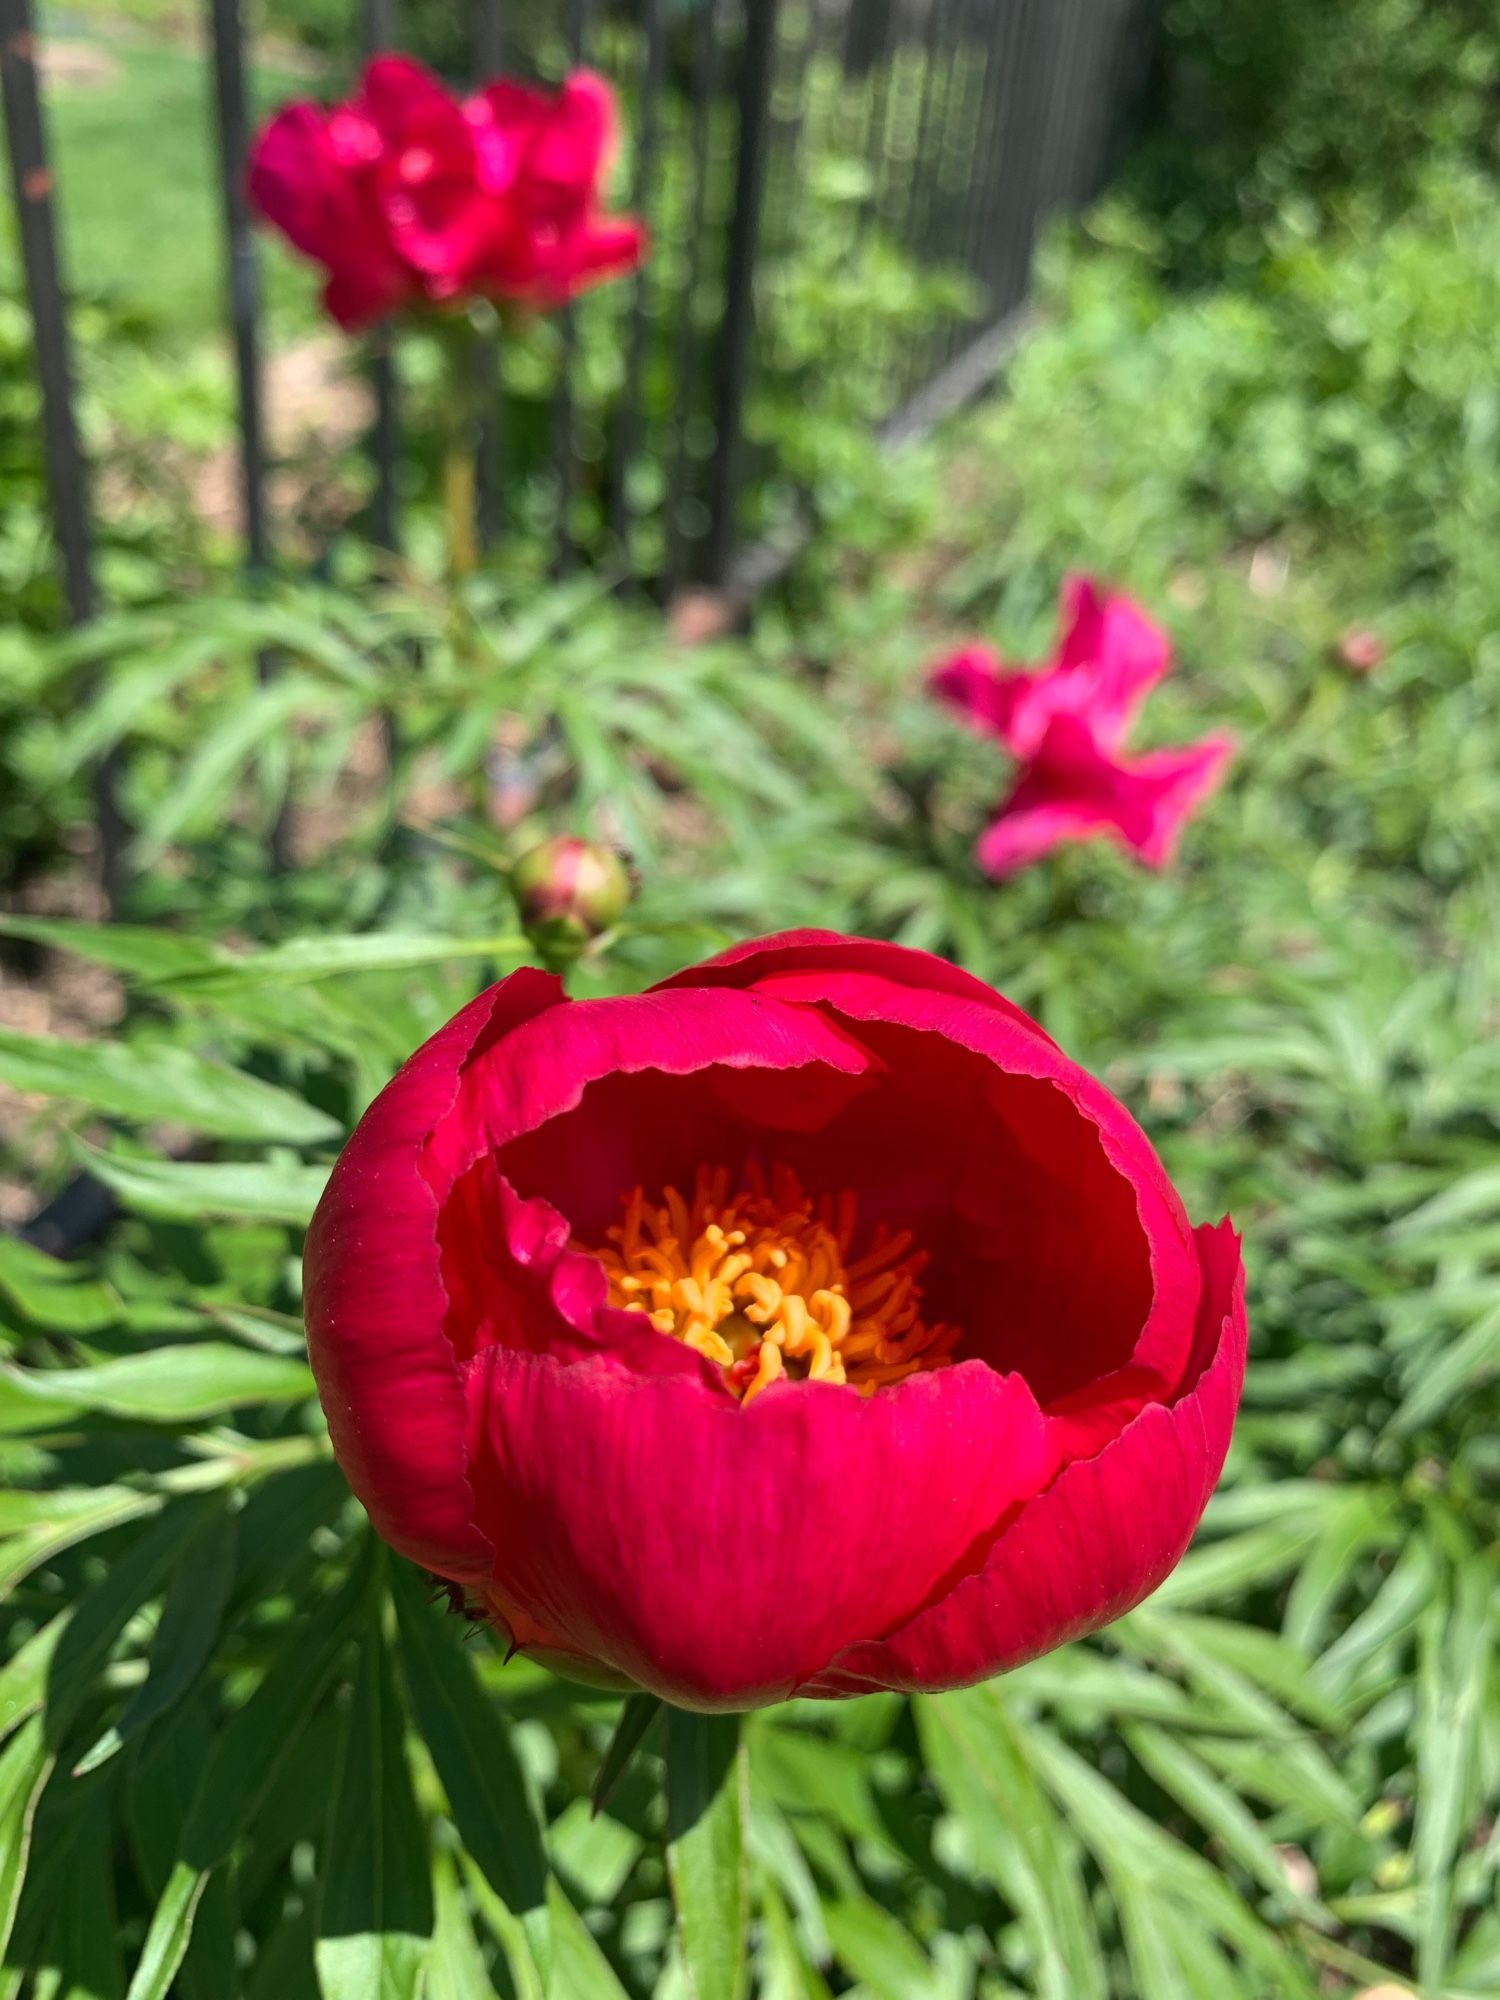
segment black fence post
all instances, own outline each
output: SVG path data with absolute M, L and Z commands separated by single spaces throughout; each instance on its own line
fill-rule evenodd
M 702 376 L 696 309 L 704 260 L 713 111 L 720 89 L 720 50 L 718 34 L 718 0 L 699 0 L 690 75 L 692 106 L 688 144 L 692 191 L 685 246 L 686 267 L 677 302 L 673 340 L 672 380 L 674 395 L 665 504 L 665 555 L 663 585 L 669 596 L 687 577 L 690 537 L 684 517 L 692 485 L 691 428 Z
M 609 506 L 611 532 L 622 553 L 626 553 L 631 521 L 630 475 L 641 444 L 643 373 L 645 363 L 647 287 L 649 282 L 649 259 L 643 259 L 632 277 L 624 377 L 610 485 Z M 648 209 L 653 188 L 666 60 L 666 36 L 662 0 L 640 0 L 641 25 L 645 40 L 630 206 L 638 215 Z
M 504 468 L 502 335 L 497 331 L 474 343 L 476 394 L 480 408 L 480 422 L 477 479 L 478 536 L 481 549 L 488 550 L 498 541 L 504 524 Z M 501 0 L 478 0 L 474 42 L 476 80 L 483 85 L 502 73 L 504 62 L 504 19 Z
M 746 0 L 744 41 L 738 64 L 738 134 L 733 207 L 730 224 L 715 403 L 715 446 L 711 471 L 705 581 L 722 584 L 734 541 L 743 412 L 754 330 L 754 274 L 768 146 L 770 99 L 775 57 L 777 0 Z
M 397 551 L 400 533 L 398 492 L 399 410 L 390 324 L 382 323 L 372 329 L 368 341 L 369 374 L 375 400 L 375 421 L 370 440 L 376 483 L 371 523 L 375 542 L 388 553 Z M 364 60 L 395 45 L 397 33 L 395 0 L 361 0 L 360 39 Z
M 36 39 L 31 0 L 0 0 L 0 73 L 9 160 L 42 403 L 43 452 L 65 600 L 71 622 L 82 625 L 96 609 L 87 471 L 79 439 L 73 400 L 74 383 L 67 306 L 62 287 L 52 204 L 52 179 L 36 70 Z M 117 914 L 124 891 L 124 856 L 129 834 L 117 799 L 117 767 L 113 755 L 105 755 L 91 771 L 101 884 L 111 914 Z
M 266 577 L 270 553 L 265 494 L 266 463 L 259 336 L 258 272 L 246 186 L 248 119 L 245 86 L 243 25 L 239 0 L 210 0 L 217 120 L 230 318 L 235 364 L 240 434 L 241 490 L 246 542 L 246 571 L 253 581 Z M 270 832 L 269 851 L 273 871 L 284 870 L 288 859 L 286 813 L 278 810 Z M 274 676 L 272 656 L 264 652 L 257 657 L 257 672 L 263 685 Z
M 553 410 L 553 446 L 558 498 L 554 574 L 563 575 L 571 571 L 577 559 L 571 518 L 578 477 L 576 449 L 574 379 L 577 351 L 577 328 L 575 308 L 569 303 L 559 313 L 562 349 L 559 380 Z M 582 64 L 587 41 L 590 0 L 568 0 L 565 39 L 570 68 Z

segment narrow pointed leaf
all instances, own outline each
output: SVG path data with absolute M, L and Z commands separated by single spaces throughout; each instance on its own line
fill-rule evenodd
M 663 1708 L 660 1698 L 646 1694 L 638 1694 L 626 1700 L 592 1788 L 591 1799 L 593 1812 L 597 1814 L 603 1809 L 618 1782 L 625 1774 Z
M 739 2000 L 745 1990 L 748 1923 L 748 1889 L 745 1826 L 747 1803 L 747 1766 L 738 1716 L 706 1715 L 673 1709 L 666 1716 L 668 1868 L 682 1954 L 694 2000 Z
M 325 2000 L 413 2000 L 431 1939 L 432 1909 L 425 1829 L 416 1803 L 404 1745 L 404 1716 L 383 1638 L 373 1631 L 364 1640 L 348 1719 L 340 1774 L 320 1870 L 323 1890 L 314 1952 L 319 1984 Z
M 74 1101 L 97 1113 L 146 1124 L 166 1119 L 220 1137 L 312 1144 L 339 1136 L 338 1122 L 299 1097 L 268 1082 L 171 1045 L 134 1046 L 116 1042 L 71 1042 L 0 1027 L 0 1079 L 19 1090 Z
M 397 1610 L 400 1666 L 414 1714 L 446 1794 L 453 1820 L 471 1857 L 510 1912 L 521 1922 L 540 1974 L 545 1972 L 547 1945 L 546 1893 L 549 1868 L 524 1776 L 502 1715 L 480 1685 L 449 1620 L 425 1599 L 415 1572 L 402 1566 L 392 1579 Z
M 193 1683 L 211 1653 L 235 1574 L 236 1524 L 233 1516 L 221 1506 L 212 1507 L 173 1573 L 151 1649 L 147 1678 L 120 1715 L 74 1767 L 75 1778 L 103 1764 L 134 1736 L 171 1708 Z

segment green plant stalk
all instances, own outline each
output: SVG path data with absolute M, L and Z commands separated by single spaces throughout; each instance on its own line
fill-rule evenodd
M 459 313 L 443 324 L 446 378 L 443 398 L 445 433 L 442 472 L 443 503 L 446 516 L 449 574 L 457 582 L 474 573 L 480 560 L 476 529 L 477 466 L 481 437 L 481 414 L 477 393 L 477 329 L 466 313 Z

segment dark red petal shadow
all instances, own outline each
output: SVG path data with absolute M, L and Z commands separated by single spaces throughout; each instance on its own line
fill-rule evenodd
M 1247 1331 L 1239 1239 L 1227 1222 L 1195 1230 L 1205 1284 L 1181 1400 L 1147 1407 L 1097 1456 L 1068 1465 L 995 1541 L 982 1568 L 886 1638 L 850 1647 L 797 1691 L 809 1695 L 854 1695 L 882 1687 L 927 1692 L 983 1680 L 1110 1622 L 1146 1597 L 1175 1568 L 1190 1540 L 1223 1466 L 1243 1376 Z
M 1020 1366 L 1045 1399 L 1078 1386 L 1057 1368 L 1057 1345 L 1091 1341 L 1091 1329 L 1076 1319 L 1049 1327 L 1036 1286 L 1027 1278 L 1030 1224 L 1044 1219 L 1041 1209 L 1027 1202 L 1027 1176 L 1041 1186 L 1050 1173 L 1065 1193 L 1081 1169 L 1069 1132 L 1081 1121 L 1097 1133 L 1104 1159 L 1133 1201 L 1150 1266 L 1150 1297 L 1111 1348 L 1099 1343 L 1082 1379 L 1130 1366 L 1149 1375 L 1141 1397 L 1165 1394 L 1182 1377 L 1201 1283 L 1190 1226 L 1179 1198 L 1145 1135 L 1118 1100 L 1066 1056 L 1018 1010 L 976 1004 L 967 991 L 904 984 L 868 971 L 795 972 L 778 967 L 757 981 L 757 992 L 816 1007 L 848 1025 L 895 1069 L 878 1024 L 919 1032 L 984 1058 L 997 1070 L 988 1107 L 975 1102 L 967 1123 L 970 1170 L 955 1201 L 979 1241 L 988 1235 L 995 1248 L 988 1294 L 994 1313 L 1003 1315 L 1007 1293 L 1028 1308 L 1009 1345 L 990 1339 L 981 1320 L 979 1296 L 965 1301 L 958 1317 L 999 1367 Z M 1036 1086 L 1049 1086 L 1073 1116 L 1050 1118 Z M 1078 1246 L 1088 1251 L 1089 1218 L 1079 1215 L 1073 1222 Z M 1140 1245 L 1122 1239 L 1115 1252 L 1124 1271 Z M 1018 1101 L 1029 1091 L 1035 1100 L 1028 1110 Z M 955 1124 L 955 1144 L 966 1136 Z

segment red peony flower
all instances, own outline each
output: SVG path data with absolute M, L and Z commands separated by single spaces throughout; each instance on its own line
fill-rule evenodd
M 573 74 L 553 96 L 500 81 L 461 101 L 417 62 L 388 54 L 370 62 L 354 100 L 329 110 L 305 102 L 286 107 L 263 129 L 251 153 L 250 197 L 262 214 L 329 274 L 324 303 L 342 326 L 356 328 L 403 306 L 485 297 L 547 308 L 561 303 L 591 284 L 634 268 L 644 251 L 643 231 L 632 218 L 605 215 L 598 204 L 614 143 L 614 102 L 608 83 L 586 71 Z
M 1122 745 L 1148 692 L 1168 671 L 1172 654 L 1167 636 L 1127 596 L 1103 591 L 1088 577 L 1070 576 L 1063 581 L 1059 604 L 1060 636 L 1054 661 L 1040 671 L 1008 669 L 992 650 L 980 644 L 963 650 L 935 669 L 929 679 L 933 692 L 981 732 L 995 736 L 1016 756 L 1027 759 L 1037 751 L 1053 717 L 1067 715 L 1085 717 L 1097 742 L 1112 750 Z
M 998 880 L 1018 871 L 1064 842 L 1101 836 L 1112 838 L 1151 868 L 1162 868 L 1172 861 L 1184 826 L 1220 781 L 1234 752 L 1233 738 L 1219 732 L 1186 747 L 1161 749 L 1130 758 L 1105 751 L 1082 719 L 1065 715 L 1050 722 L 1040 743 L 976 846 L 976 858 L 984 871 Z
M 1153 1590 L 1181 1557 L 1223 1464 L 1242 1375 L 1246 1334 L 1239 1241 L 1227 1223 L 1194 1229 L 1147 1140 L 1122 1107 L 1019 1010 L 973 978 L 922 952 L 804 931 L 742 945 L 639 996 L 569 1002 L 552 977 L 522 970 L 482 995 L 417 1052 L 367 1112 L 337 1165 L 308 1235 L 305 1269 L 309 1346 L 338 1458 L 378 1531 L 401 1552 L 462 1588 L 518 1646 L 579 1679 L 648 1689 L 685 1706 L 739 1710 L 786 1697 L 948 1687 L 989 1676 L 1113 1619 Z
M 586 71 L 569 76 L 554 100 L 505 80 L 490 85 L 469 107 L 497 189 L 506 193 L 505 222 L 490 241 L 486 271 L 487 286 L 494 294 L 545 306 L 560 303 L 591 283 L 633 270 L 644 252 L 644 233 L 636 220 L 601 213 L 596 192 L 612 161 L 617 137 L 613 95 L 604 80 Z
M 1147 866 L 1162 867 L 1171 859 L 1185 822 L 1218 783 L 1233 752 L 1233 739 L 1220 732 L 1191 745 L 1127 757 L 1124 745 L 1148 692 L 1171 667 L 1170 642 L 1140 608 L 1123 595 L 1103 592 L 1087 577 L 1069 577 L 1063 583 L 1059 609 L 1061 634 L 1054 659 L 1041 671 L 1011 669 L 982 644 L 963 649 L 933 669 L 927 682 L 932 693 L 981 733 L 998 739 L 1021 763 L 1014 787 L 975 849 L 981 868 L 998 879 L 1017 871 L 1065 841 L 1106 835 L 1136 854 Z

